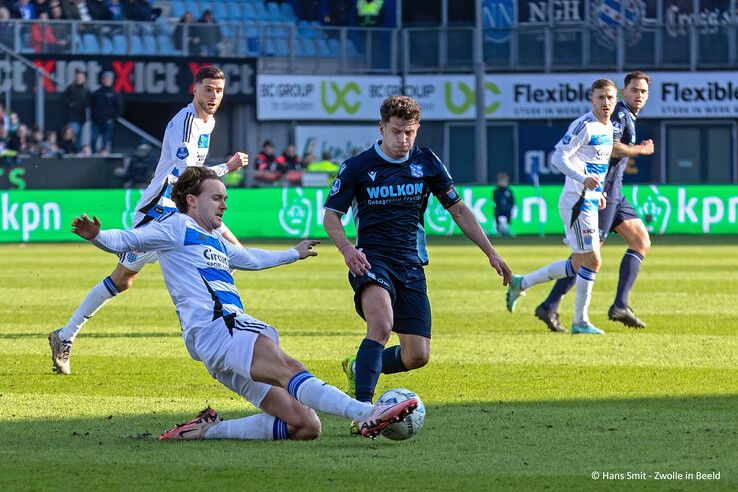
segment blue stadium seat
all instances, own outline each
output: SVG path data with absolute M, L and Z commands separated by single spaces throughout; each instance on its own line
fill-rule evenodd
M 245 21 L 251 21 L 253 22 L 259 20 L 257 14 L 254 9 L 252 5 L 248 4 L 241 4 L 240 7 L 242 14 L 241 18 Z
M 142 37 L 142 41 L 144 52 L 144 54 L 153 55 L 157 54 L 157 42 L 155 37 L 151 34 L 147 34 Z
M 318 39 L 317 42 L 318 49 L 318 53 L 320 57 L 335 57 L 336 55 L 332 53 L 328 41 L 325 39 Z
M 107 36 L 101 36 L 101 53 L 103 54 L 107 54 L 109 55 L 114 53 L 114 47 L 112 39 Z
M 90 33 L 82 34 L 82 44 L 81 49 L 82 53 L 87 54 L 96 54 L 100 53 L 100 45 L 96 35 Z
M 185 7 L 184 2 L 180 0 L 171 0 L 171 15 L 179 19 L 183 16 L 186 10 Z
M 314 57 L 318 56 L 318 53 L 315 41 L 312 39 L 305 39 L 297 37 L 296 40 L 296 55 L 302 57 Z
M 129 36 L 130 54 L 135 55 L 141 55 L 146 54 L 144 47 L 143 42 L 140 36 L 133 34 Z
M 215 17 L 217 21 L 222 22 L 228 20 L 237 20 L 230 13 L 237 10 L 241 13 L 241 9 L 232 9 L 224 2 L 216 2 L 213 7 L 213 12 Z
M 298 20 L 297 16 L 292 5 L 286 1 L 281 4 L 282 16 L 287 22 L 294 23 Z
M 334 38 L 332 38 L 328 40 L 329 49 L 332 54 L 331 56 L 340 57 L 341 55 L 341 44 L 339 40 Z
M 189 0 L 184 1 L 185 11 L 189 11 L 193 14 L 195 21 L 197 21 L 201 13 L 201 12 L 198 5 L 195 1 Z
M 256 2 L 258 3 L 249 4 L 255 16 L 255 19 L 261 21 L 269 21 L 269 16 L 267 10 L 265 6 L 262 2 Z
M 266 10 L 267 20 L 271 22 L 279 22 L 283 21 L 282 11 L 278 4 L 272 2 L 266 3 Z
M 170 35 L 160 34 L 157 38 L 158 45 L 159 49 L 159 53 L 163 55 L 174 55 L 181 54 L 176 49 Z
M 113 47 L 113 54 L 127 54 L 128 48 L 126 39 L 124 35 L 120 34 L 115 34 L 112 39 Z

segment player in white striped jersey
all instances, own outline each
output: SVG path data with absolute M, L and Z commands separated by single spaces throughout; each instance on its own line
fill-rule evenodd
M 208 155 L 210 136 L 215 123 L 213 116 L 221 103 L 225 86 L 224 74 L 218 67 L 207 66 L 200 69 L 195 77 L 193 101 L 174 116 L 165 129 L 161 155 L 153 178 L 137 204 L 133 222 L 134 227 L 140 227 L 169 211 L 176 210 L 170 197 L 171 185 L 184 170 L 192 166 L 203 166 Z M 157 258 L 155 252 L 130 251 L 120 256 L 120 261 L 112 273 L 90 290 L 65 326 L 49 334 L 49 341 L 52 353 L 53 371 L 62 374 L 71 373 L 69 358 L 73 341 L 84 324 L 109 300 L 119 293 L 131 287 L 139 271 L 148 263 L 155 262 Z M 229 161 L 213 167 L 214 171 L 220 176 L 248 165 L 248 155 L 237 151 Z M 231 232 L 224 226 L 218 231 L 229 241 L 239 244 Z
M 519 298 L 529 288 L 536 284 L 576 274 L 576 294 L 574 319 L 572 325 L 572 334 L 603 334 L 604 332 L 590 323 L 588 316 L 588 307 L 595 278 L 601 264 L 598 219 L 598 210 L 606 206 L 606 198 L 601 191 L 604 182 L 613 145 L 613 128 L 610 119 L 617 102 L 617 87 L 610 79 L 599 79 L 592 84 L 591 93 L 592 111 L 580 117 L 571 124 L 566 134 L 556 146 L 552 162 L 566 176 L 563 190 L 559 202 L 559 211 L 564 223 L 566 235 L 565 241 L 572 250 L 572 258 L 552 263 L 525 276 L 514 275 L 507 292 L 506 303 L 509 311 L 514 311 Z
M 292 249 L 277 252 L 243 248 L 223 240 L 216 230 L 221 224 L 226 205 L 226 188 L 212 171 L 199 167 L 194 167 L 185 171 L 174 186 L 172 197 L 181 213 L 173 212 L 162 215 L 146 227 L 129 230 L 101 230 L 97 217 L 91 220 L 85 215 L 72 221 L 73 231 L 105 251 L 120 253 L 132 250 L 157 251 L 166 284 L 179 316 L 185 344 L 192 358 L 202 362 L 213 377 L 265 412 L 236 420 L 222 421 L 215 410 L 208 407 L 191 421 L 177 426 L 161 435 L 160 440 L 214 438 L 270 440 L 275 439 L 316 439 L 320 432 L 320 423 L 314 410 L 356 420 L 363 436 L 373 438 L 386 426 L 407 416 L 417 407 L 418 399 L 387 405 L 373 405 L 355 400 L 309 373 L 301 363 L 285 354 L 279 346 L 279 338 L 275 328 L 246 314 L 230 273 L 231 269 L 257 270 L 286 264 L 318 254 L 310 249 L 319 241 L 305 240 Z

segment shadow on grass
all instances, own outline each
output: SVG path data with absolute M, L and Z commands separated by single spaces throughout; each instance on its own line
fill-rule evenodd
M 301 488 L 306 490 L 344 488 L 375 490 L 391 475 L 392 488 L 480 490 L 503 487 L 550 489 L 593 487 L 592 473 L 644 472 L 652 477 L 627 484 L 631 488 L 679 488 L 700 486 L 699 482 L 680 480 L 657 482 L 655 472 L 720 472 L 720 480 L 709 485 L 735 490 L 738 467 L 738 395 L 715 397 L 698 397 L 516 402 L 482 402 L 460 405 L 428 405 L 426 426 L 413 440 L 397 443 L 381 438 L 374 441 L 347 436 L 347 421 L 323 415 L 324 431 L 320 439 L 313 442 L 259 442 L 237 441 L 158 442 L 155 436 L 175 423 L 189 420 L 200 408 L 188 413 L 175 413 L 154 408 L 138 414 L 113 413 L 87 418 L 61 414 L 58 418 L 39 420 L 16 418 L 6 406 L 0 444 L 0 454 L 7 470 L 0 479 L 1 488 L 52 488 L 71 479 L 77 488 L 172 488 L 179 485 L 191 488 Z M 249 413 L 230 410 L 223 417 L 236 419 Z

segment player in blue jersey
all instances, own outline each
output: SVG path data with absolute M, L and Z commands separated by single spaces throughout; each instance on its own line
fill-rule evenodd
M 283 265 L 317 255 L 311 248 L 319 242 L 306 240 L 285 251 L 269 251 L 241 247 L 224 240 L 218 232 L 226 206 L 227 193 L 224 185 L 213 171 L 198 166 L 183 171 L 172 191 L 172 198 L 179 212 L 167 212 L 144 227 L 127 230 L 100 230 L 100 222 L 83 215 L 72 222 L 73 231 L 105 251 L 116 253 L 139 250 L 157 252 L 166 285 L 176 308 L 186 348 L 193 359 L 201 361 L 214 378 L 264 412 L 244 418 L 224 421 L 210 406 L 190 421 L 176 426 L 160 436 L 160 440 L 177 439 L 240 439 L 263 440 L 290 439 L 302 440 L 318 438 L 321 426 L 314 409 L 357 421 L 361 435 L 373 438 L 385 427 L 402 419 L 414 411 L 419 402 L 414 398 L 397 403 L 372 405 L 356 400 L 312 375 L 301 363 L 285 354 L 279 346 L 279 337 L 275 328 L 247 314 L 230 273 L 231 269 L 258 270 Z
M 225 77 L 223 71 L 214 66 L 205 66 L 199 70 L 194 79 L 193 102 L 178 112 L 167 125 L 163 138 L 161 155 L 154 176 L 136 206 L 133 221 L 134 227 L 141 227 L 166 212 L 176 210 L 170 197 L 171 185 L 184 170 L 191 166 L 203 166 L 207 157 L 211 133 L 215 124 L 214 115 L 221 103 L 225 88 Z M 73 341 L 85 323 L 112 298 L 132 286 L 140 270 L 148 263 L 156 262 L 156 252 L 132 251 L 122 255 L 113 272 L 90 290 L 69 320 L 66 325 L 48 335 L 51 350 L 52 370 L 59 374 L 70 374 L 71 368 L 69 359 Z M 238 169 L 248 164 L 248 155 L 237 151 L 227 162 L 211 167 L 220 176 Z M 229 241 L 239 245 L 237 238 L 223 225 L 219 232 Z
M 393 96 L 384 101 L 380 110 L 379 130 L 382 137 L 372 147 L 343 163 L 325 202 L 324 228 L 343 256 L 349 271 L 349 281 L 355 293 L 354 300 L 357 312 L 367 322 L 367 333 L 355 356 L 343 359 L 343 367 L 349 380 L 349 394 L 354 393 L 359 401 L 371 402 L 380 373 L 388 374 L 420 368 L 428 362 L 430 354 L 431 316 L 423 267 L 428 263 L 423 222 L 429 195 L 433 194 L 448 211 L 457 225 L 486 255 L 491 266 L 503 279 L 503 285 L 507 285 L 512 275 L 508 267 L 492 246 L 471 210 L 462 201 L 446 168 L 432 150 L 414 146 L 421 118 L 420 106 L 410 97 Z M 357 233 L 356 241 L 353 245 L 347 238 L 340 217 L 352 207 Z M 400 345 L 385 348 L 392 330 L 398 334 Z
M 607 205 L 599 214 L 600 240 L 604 241 L 610 232 L 615 232 L 626 240 L 628 247 L 621 261 L 618 284 L 615 299 L 608 311 L 609 320 L 621 322 L 630 328 L 645 328 L 646 324 L 635 314 L 629 304 L 629 294 L 639 273 L 641 264 L 651 244 L 649 234 L 643 222 L 622 192 L 623 175 L 629 159 L 654 154 L 654 142 L 649 139 L 637 144 L 635 123 L 637 115 L 647 102 L 649 95 L 650 78 L 645 72 L 635 71 L 625 77 L 622 98 L 618 103 L 611 118 L 613 125 L 613 152 L 603 190 L 607 197 Z M 563 331 L 558 314 L 558 308 L 561 298 L 573 287 L 575 277 L 566 277 L 557 281 L 546 300 L 536 308 L 535 315 L 540 319 L 553 331 Z
M 551 162 L 566 176 L 564 187 L 559 202 L 559 211 L 564 225 L 566 236 L 565 241 L 573 253 L 569 259 L 554 262 L 524 276 L 515 275 L 508 288 L 506 299 L 507 309 L 512 312 L 525 290 L 537 284 L 555 279 L 576 275 L 576 295 L 573 324 L 571 328 L 572 334 L 601 334 L 605 333 L 589 321 L 588 310 L 595 278 L 600 266 L 600 242 L 598 228 L 598 209 L 604 209 L 606 202 L 603 187 L 613 146 L 613 126 L 610 119 L 617 103 L 617 87 L 610 79 L 599 79 L 592 84 L 591 91 L 592 111 L 575 120 L 569 127 L 564 137 L 558 142 Z

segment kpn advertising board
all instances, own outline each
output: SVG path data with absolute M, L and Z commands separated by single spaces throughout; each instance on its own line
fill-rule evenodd
M 130 228 L 136 203 L 141 195 L 141 190 L 18 190 L 0 193 L 0 242 L 76 241 L 80 239 L 69 231 L 72 219 L 83 213 L 99 216 L 104 228 Z M 633 185 L 624 187 L 624 192 L 652 234 L 738 234 L 738 186 L 679 186 Z M 324 211 L 322 206 L 328 193 L 328 188 L 233 189 L 229 190 L 229 209 L 223 220 L 237 236 L 252 238 L 326 238 L 323 228 Z M 564 229 L 557 208 L 561 186 L 517 186 L 513 188 L 516 200 L 516 208 L 510 226 L 518 235 L 562 235 Z M 491 186 L 472 187 L 458 187 L 458 192 L 488 234 L 495 233 Z M 462 235 L 449 215 L 435 198 L 430 198 L 424 219 L 426 233 L 430 236 Z M 342 218 L 348 235 L 355 236 L 355 230 L 349 215 Z

